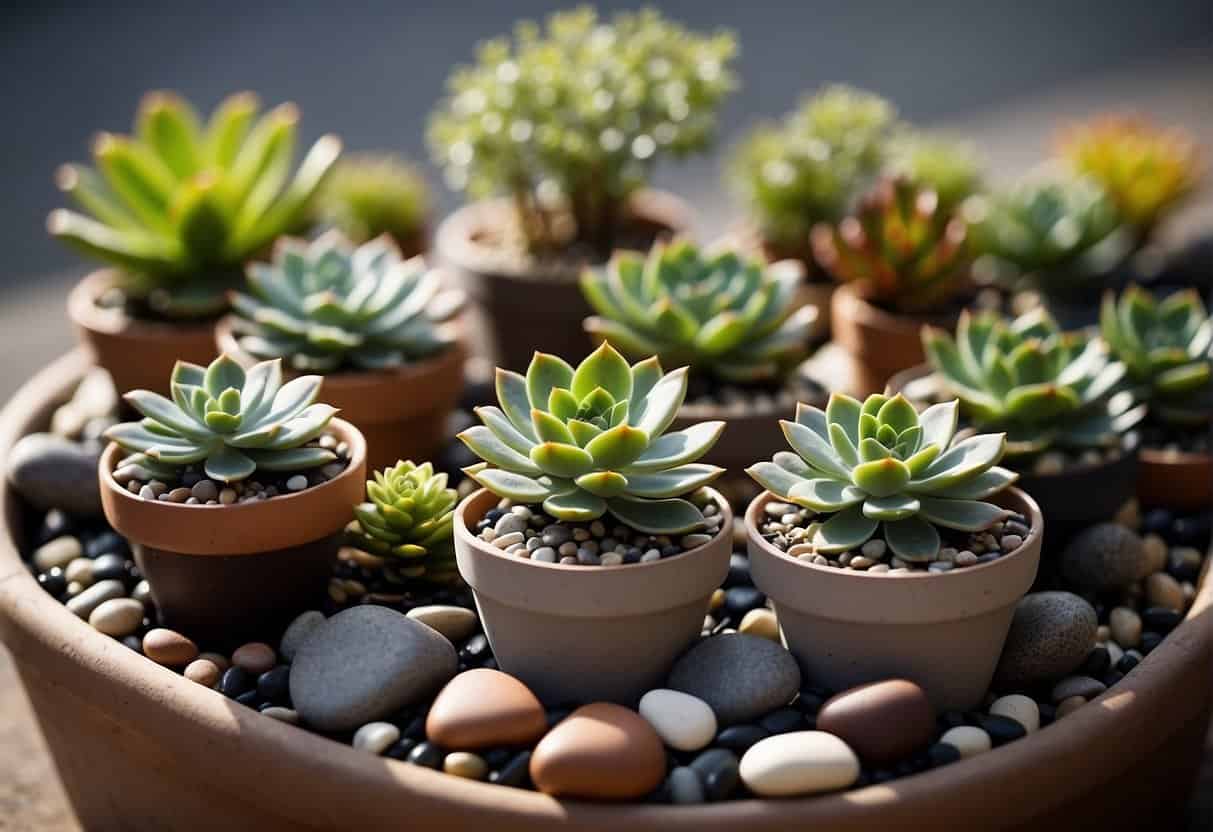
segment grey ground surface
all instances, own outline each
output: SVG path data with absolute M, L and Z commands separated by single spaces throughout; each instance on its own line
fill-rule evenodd
M 0 100 L 9 119 L 0 171 L 6 197 L 0 201 L 0 346 L 0 402 L 24 379 L 73 343 L 63 312 L 63 293 L 83 269 L 43 235 L 44 214 L 59 203 L 50 178 L 56 163 L 83 158 L 90 133 L 98 129 L 125 130 L 142 89 L 177 88 L 208 107 L 229 90 L 254 87 L 270 103 L 290 98 L 302 105 L 306 136 L 337 127 L 353 149 L 390 148 L 421 158 L 424 120 L 451 62 L 469 58 L 474 40 L 502 31 L 515 16 L 543 14 L 553 4 L 480 0 L 458 4 L 320 3 L 129 4 L 7 3 L 0 12 Z M 1203 2 L 1107 0 L 1102 3 L 1029 0 L 1013 4 L 973 4 L 957 0 L 909 5 L 856 0 L 846 4 L 677 2 L 659 4 L 671 14 L 697 26 L 731 25 L 741 34 L 743 89 L 728 106 L 722 148 L 736 139 L 750 121 L 787 110 L 801 92 L 827 80 L 845 80 L 883 92 L 909 117 L 972 137 L 1000 176 L 1039 160 L 1058 121 L 1113 107 L 1134 109 L 1188 126 L 1213 152 L 1213 15 Z M 0 649 L 0 830 L 76 830 L 6 652 Z M 699 232 L 718 233 L 736 216 L 719 185 L 720 154 L 663 171 L 658 182 L 688 197 L 700 212 Z M 1191 813 L 1190 832 L 1213 829 L 1213 767 L 1208 766 Z M 1207 192 L 1170 230 L 1178 238 L 1213 226 L 1213 200 Z M 442 210 L 456 204 L 453 196 L 436 187 Z

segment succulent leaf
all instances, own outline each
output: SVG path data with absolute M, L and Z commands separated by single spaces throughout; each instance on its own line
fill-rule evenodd
M 447 487 L 447 474 L 434 472 L 431 462 L 415 465 L 412 461 L 400 461 L 394 466 L 374 473 L 374 478 L 367 483 L 368 502 L 355 507 L 356 520 L 347 527 L 347 537 L 351 545 L 376 555 L 408 561 L 407 575 L 429 581 L 446 583 L 457 579 L 453 541 L 453 516 L 458 497 L 455 489 Z M 528 479 L 492 468 L 492 475 L 520 490 L 526 487 L 521 481 Z

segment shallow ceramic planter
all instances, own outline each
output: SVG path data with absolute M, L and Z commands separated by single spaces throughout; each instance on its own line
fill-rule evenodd
M 118 391 L 145 389 L 165 394 L 169 393 L 166 380 L 170 378 L 175 362 L 180 359 L 205 366 L 216 356 L 212 322 L 198 323 L 162 323 L 135 320 L 120 310 L 102 308 L 96 303 L 116 282 L 116 273 L 110 269 L 90 272 L 68 294 L 67 311 L 80 339 L 92 354 L 96 363 L 109 372 Z
M 453 271 L 478 308 L 480 319 L 472 328 L 483 336 L 482 349 L 497 366 L 524 373 L 535 350 L 554 353 L 575 364 L 592 350 L 592 342 L 582 329 L 582 320 L 592 313 L 580 290 L 579 277 L 585 263 L 574 257 L 529 270 L 486 241 L 490 233 L 508 227 L 511 209 L 508 200 L 496 199 L 473 203 L 460 208 L 439 225 L 434 242 L 438 259 Z M 658 237 L 684 231 L 689 227 L 690 209 L 682 200 L 663 191 L 641 191 L 632 198 L 630 212 L 630 240 L 621 241 L 621 247 L 647 247 Z
M 1145 452 L 1139 449 L 1140 437 L 1135 431 L 1123 437 L 1121 456 L 1094 464 L 1075 465 L 1055 474 L 1021 472 L 1016 485 L 1031 495 L 1040 507 L 1049 531 L 1045 544 L 1046 553 L 1059 553 L 1074 534 L 1092 525 L 1111 519 L 1138 492 Z M 893 375 L 886 387 L 888 393 L 901 392 L 913 401 L 923 401 L 941 397 L 939 386 L 929 366 L 923 364 Z M 1002 465 L 1015 469 L 1013 458 L 1004 458 Z M 1213 470 L 1208 477 L 1213 479 Z
M 265 717 L 148 660 L 79 620 L 38 586 L 17 553 L 34 521 L 16 493 L 0 478 L 0 637 L 11 654 L 72 806 L 83 828 L 148 830 L 247 829 L 270 830 L 400 830 L 402 817 L 419 829 L 513 832 L 617 832 L 620 828 L 669 832 L 774 832 L 815 828 L 843 832 L 910 832 L 924 828 L 1032 832 L 1049 829 L 1131 830 L 1181 828 L 1185 803 L 1201 760 L 1213 691 L 1213 584 L 1204 579 L 1184 622 L 1117 686 L 1064 720 L 992 752 L 913 776 L 836 795 L 784 800 L 747 800 L 697 806 L 607 805 L 557 800 L 535 793 L 447 776 L 426 768 L 372 755 Z M 0 415 L 0 458 L 21 435 L 47 427 L 53 408 L 67 400 L 90 363 L 78 350 L 56 361 L 22 388 Z
M 1136 487 L 1137 497 L 1143 506 L 1152 507 L 1160 506 L 1180 511 L 1213 510 L 1213 455 L 1196 453 L 1179 453 L 1147 448 L 1141 448 Z
M 112 443 L 101 456 L 98 467 L 102 504 L 109 524 L 130 541 L 137 566 L 149 583 L 163 623 L 207 645 L 229 646 L 279 633 L 295 615 L 314 606 L 323 596 L 345 525 L 352 519 L 352 508 L 363 500 L 366 472 L 366 444 L 356 427 L 336 418 L 329 425 L 339 439 L 350 444 L 349 463 L 345 470 L 329 481 L 297 493 L 254 502 L 229 505 L 191 505 L 145 500 L 129 492 L 112 478 L 115 465 L 126 452 Z
M 989 500 L 1028 516 L 1032 529 L 1021 547 L 991 562 L 939 574 L 871 573 L 812 564 L 781 552 L 762 537 L 759 528 L 765 504 L 776 498 L 767 491 L 752 503 L 745 517 L 753 583 L 774 602 L 784 641 L 798 660 L 805 680 L 838 691 L 887 678 L 907 678 L 922 686 L 937 710 L 968 710 L 978 706 L 988 690 L 1018 602 L 1035 581 L 1043 534 L 1043 519 L 1033 499 L 1013 487 Z
M 612 702 L 634 705 L 643 693 L 662 684 L 675 659 L 699 636 L 712 594 L 726 577 L 732 548 L 732 512 L 718 492 L 711 492 L 725 518 L 720 531 L 709 543 L 676 556 L 649 563 L 591 567 L 546 563 L 504 554 L 502 550 L 476 537 L 472 530 L 479 519 L 498 503 L 498 497 L 483 488 L 462 501 L 454 517 L 458 569 L 473 591 L 484 629 L 500 668 L 522 680 L 546 704 Z
M 448 418 L 458 402 L 464 387 L 463 369 L 468 353 L 467 343 L 461 340 L 434 357 L 392 370 L 324 374 L 320 398 L 339 409 L 342 417 L 360 430 L 367 441 L 367 468 L 373 471 L 392 466 L 401 460 L 411 460 L 419 464 L 434 457 L 446 443 Z M 214 332 L 218 347 L 245 367 L 251 367 L 258 359 L 241 349 L 232 333 L 231 317 L 220 321 Z

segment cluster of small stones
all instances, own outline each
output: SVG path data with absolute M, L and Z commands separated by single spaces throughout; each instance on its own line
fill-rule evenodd
M 1172 453 L 1213 453 L 1213 436 L 1204 424 L 1185 431 L 1174 427 L 1147 424 L 1143 430 L 1143 443 L 1145 447 Z
M 1118 460 L 1124 454 L 1118 446 L 1106 448 L 1091 448 L 1080 450 L 1055 449 L 1046 451 L 1036 456 L 1032 461 L 1032 472 L 1037 475 L 1057 475 L 1069 470 L 1093 467 Z
M 509 554 L 541 562 L 588 566 L 615 566 L 623 564 L 646 563 L 674 556 L 706 544 L 720 531 L 723 516 L 718 506 L 705 495 L 697 494 L 692 499 L 700 505 L 705 517 L 705 527 L 700 531 L 683 535 L 649 535 L 612 521 L 607 517 L 585 523 L 558 521 L 548 516 L 537 506 L 513 505 L 505 501 L 486 513 L 473 529 L 478 536 Z
M 295 493 L 324 483 L 340 475 L 349 464 L 349 444 L 331 434 L 325 434 L 309 445 L 325 448 L 334 452 L 338 459 L 323 466 L 307 471 L 283 473 L 268 479 L 264 476 L 228 484 L 207 478 L 198 465 L 185 466 L 177 478 L 165 482 L 135 463 L 117 468 L 113 474 L 114 480 L 141 499 L 192 505 L 226 505 L 252 502 Z
M 935 560 L 923 563 L 908 562 L 892 555 L 886 542 L 878 537 L 872 538 L 856 550 L 826 554 L 818 553 L 811 542 L 815 525 L 821 520 L 812 510 L 791 504 L 773 501 L 765 505 L 765 520 L 761 528 L 762 534 L 772 545 L 794 557 L 818 565 L 877 573 L 904 574 L 926 571 L 936 573 L 987 563 L 1015 550 L 1022 545 L 1030 530 L 1025 517 L 1017 512 L 983 532 L 966 534 L 943 531 L 944 544 Z
M 824 389 L 809 379 L 797 378 L 785 386 L 776 390 L 754 389 L 728 384 L 700 393 L 693 390 L 686 400 L 687 413 L 695 416 L 698 409 L 708 416 L 708 411 L 722 411 L 729 415 L 743 416 L 752 414 L 785 413 L 792 412 L 798 402 L 820 402 L 825 400 Z

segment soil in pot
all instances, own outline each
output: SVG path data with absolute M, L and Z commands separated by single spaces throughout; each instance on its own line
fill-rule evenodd
M 517 243 L 508 236 L 512 223 L 511 207 L 507 200 L 487 200 L 462 207 L 439 225 L 434 245 L 440 262 L 453 270 L 478 307 L 478 317 L 469 330 L 481 334 L 483 341 L 476 344 L 479 352 L 486 353 L 495 365 L 523 373 L 536 350 L 557 354 L 575 364 L 590 352 L 592 345 L 582 328 L 582 320 L 592 313 L 577 282 L 584 266 L 605 260 L 598 251 L 571 249 L 559 256 L 538 260 L 520 251 Z M 672 194 L 644 190 L 632 198 L 629 221 L 623 223 L 614 247 L 647 250 L 656 239 L 686 230 L 689 226 L 690 208 Z
M 609 701 L 633 705 L 646 690 L 657 687 L 672 663 L 699 633 L 713 592 L 727 574 L 732 541 L 732 511 L 716 491 L 701 492 L 711 531 L 676 537 L 643 535 L 609 518 L 586 524 L 554 523 L 537 508 L 523 506 L 493 521 L 487 520 L 499 498 L 483 490 L 462 501 L 455 515 L 456 552 L 460 573 L 473 590 L 486 632 L 501 668 L 523 680 L 545 703 Z
M 1193 511 L 1213 508 L 1213 425 L 1200 425 L 1185 430 L 1149 422 L 1144 427 L 1136 489 L 1138 498 L 1143 505 Z
M 154 314 L 145 305 L 129 303 L 117 287 L 117 273 L 111 270 L 101 270 L 88 274 L 69 294 L 67 304 L 68 314 L 81 340 L 93 355 L 95 362 L 109 372 L 118 390 L 145 389 L 167 394 L 166 379 L 170 378 L 175 361 L 182 360 L 205 366 L 215 357 L 214 319 L 188 320 L 170 320 Z
M 366 445 L 360 433 L 348 423 L 336 419 L 315 444 L 333 450 L 339 459 L 315 470 L 251 478 L 243 482 L 226 485 L 206 478 L 198 470 L 186 467 L 176 482 L 162 482 L 136 466 L 117 467 L 124 451 L 113 444 L 103 454 L 98 465 L 102 504 L 110 524 L 131 541 L 135 560 L 148 582 L 164 623 L 226 647 L 257 634 L 276 633 L 301 610 L 318 602 L 353 506 L 362 501 L 366 467 Z

